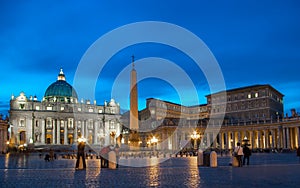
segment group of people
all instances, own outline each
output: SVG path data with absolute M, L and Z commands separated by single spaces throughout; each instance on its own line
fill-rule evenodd
M 108 168 L 109 163 L 108 158 L 108 153 L 111 151 L 115 151 L 116 155 L 116 168 L 118 168 L 119 154 L 119 148 L 118 143 L 115 147 L 111 146 L 104 147 L 100 152 L 101 166 L 103 168 Z M 85 143 L 86 142 L 82 141 L 78 143 L 77 150 L 77 159 L 75 169 L 78 170 L 81 162 L 82 164 L 83 162 L 83 169 L 86 169 L 85 152 L 84 153 L 85 147 Z
M 236 157 L 238 161 L 238 166 L 241 167 L 246 164 L 249 165 L 250 158 L 251 154 L 251 151 L 249 147 L 248 148 L 248 144 L 244 144 L 242 147 L 238 141 L 237 145 L 238 146 L 234 148 L 234 157 Z

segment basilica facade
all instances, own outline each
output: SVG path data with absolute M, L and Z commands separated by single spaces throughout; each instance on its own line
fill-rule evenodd
M 49 86 L 45 92 L 44 96 L 41 101 L 35 96 L 27 96 L 23 91 L 17 96 L 12 96 L 10 102 L 10 109 L 9 113 L 11 130 L 10 143 L 17 146 L 30 144 L 39 145 L 43 145 L 47 144 L 52 145 L 69 145 L 77 142 L 78 137 L 84 137 L 87 141 L 88 144 L 101 147 L 106 145 L 115 144 L 117 137 L 121 134 L 120 113 L 120 105 L 112 99 L 108 102 L 105 101 L 104 105 L 97 105 L 95 101 L 85 100 L 81 99 L 79 102 L 76 90 L 66 81 L 66 77 L 61 69 L 56 81 Z

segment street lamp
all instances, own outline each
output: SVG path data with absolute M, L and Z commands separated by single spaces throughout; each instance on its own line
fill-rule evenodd
M 191 137 L 194 141 L 194 148 L 196 151 L 197 147 L 197 141 L 200 137 L 200 133 L 199 135 L 195 130 L 192 135 L 191 136 Z

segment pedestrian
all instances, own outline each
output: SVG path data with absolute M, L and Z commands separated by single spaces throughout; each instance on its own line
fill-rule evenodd
M 120 148 L 118 144 L 117 143 L 114 149 L 114 150 L 116 154 L 116 168 L 118 168 L 119 164 L 118 166 L 119 162 L 119 157 L 120 159 L 119 150 Z
M 77 154 L 77 156 L 76 167 L 75 167 L 77 171 L 79 168 L 80 158 L 82 159 L 83 167 L 83 169 L 86 169 L 85 154 L 84 150 L 85 148 L 85 143 L 83 139 L 82 138 L 79 142 L 77 149 L 78 149 Z
M 297 150 L 297 156 L 299 159 L 299 164 L 300 162 L 300 145 Z
M 51 162 L 52 161 L 54 160 L 54 150 L 51 148 L 49 152 Z
M 245 165 L 245 162 L 248 166 L 249 164 L 249 160 L 251 155 L 251 151 L 249 147 L 248 148 L 248 144 L 245 144 L 243 148 L 243 154 L 244 152 L 243 161 L 243 165 Z M 247 164 L 246 162 L 247 159 Z
M 241 167 L 242 167 L 242 158 L 244 154 L 243 152 L 243 148 L 241 146 L 239 142 L 237 143 L 237 147 L 235 147 L 234 152 L 236 153 L 236 157 L 238 161 L 238 166 Z

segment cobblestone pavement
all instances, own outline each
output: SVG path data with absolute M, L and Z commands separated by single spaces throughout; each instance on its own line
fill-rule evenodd
M 218 157 L 218 168 L 202 167 L 198 167 L 196 157 L 176 158 L 171 158 L 164 162 L 157 165 L 140 168 L 126 166 L 122 166 L 115 170 L 99 168 L 99 160 L 93 159 L 87 161 L 87 170 L 74 171 L 75 159 L 60 159 L 50 162 L 46 162 L 37 156 L 30 155 L 8 156 L 4 155 L 0 156 L 0 187 L 20 187 L 24 188 L 29 187 L 108 187 L 299 187 L 300 181 L 300 165 L 299 160 L 294 153 L 282 154 L 269 154 L 252 154 L 250 166 L 245 166 L 241 168 L 229 166 L 230 160 L 229 156 Z M 148 159 L 146 160 L 159 160 L 155 158 Z M 132 162 L 130 158 L 128 164 Z

